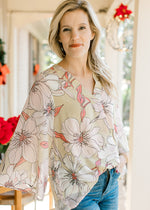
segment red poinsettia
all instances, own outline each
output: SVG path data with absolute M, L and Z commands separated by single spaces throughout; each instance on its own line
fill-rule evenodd
M 13 134 L 13 132 L 14 132 L 18 122 L 20 116 L 16 117 L 13 117 L 9 118 L 6 122 L 3 117 L 0 117 L 0 144 L 4 145 L 8 144 Z
M 4 84 L 2 85 L 6 84 L 6 74 L 9 74 L 10 72 L 6 64 L 4 65 L 3 66 L 0 62 L 0 85 Z
M 12 126 L 12 132 L 14 132 L 16 128 L 18 121 L 20 117 L 20 115 L 17 117 L 12 117 L 7 119 L 7 122 L 11 124 Z
M 12 124 L 4 120 L 4 118 L 0 117 L 0 143 L 4 145 L 8 143 L 9 142 L 12 135 L 13 134 L 12 129 L 13 126 L 11 125 Z
M 114 18 L 118 17 L 119 19 L 123 21 L 127 18 L 129 18 L 129 16 L 132 12 L 132 11 L 127 9 L 128 6 L 123 4 L 122 4 L 116 9 L 116 13 L 114 14 Z

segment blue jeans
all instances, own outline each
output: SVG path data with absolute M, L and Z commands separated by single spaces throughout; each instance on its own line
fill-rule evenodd
M 101 175 L 99 177 L 98 181 L 91 190 L 84 198 L 79 204 L 76 208 L 72 209 L 73 210 L 118 210 L 118 178 L 120 174 L 116 172 L 115 168 L 108 170 Z

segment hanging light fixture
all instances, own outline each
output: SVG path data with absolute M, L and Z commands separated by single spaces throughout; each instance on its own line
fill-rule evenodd
M 133 30 L 132 28 L 133 22 L 133 18 L 132 11 L 130 10 L 128 10 L 128 5 L 121 3 L 120 6 L 115 9 L 115 13 L 111 14 L 111 16 L 106 26 L 106 37 L 109 43 L 113 49 L 120 51 L 126 51 L 132 49 Z

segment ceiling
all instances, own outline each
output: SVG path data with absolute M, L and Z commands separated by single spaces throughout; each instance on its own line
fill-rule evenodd
M 34 0 L 7 0 L 7 4 L 8 11 L 12 13 L 15 17 L 16 15 L 16 19 L 19 23 L 20 20 L 20 26 L 27 29 L 30 32 L 36 37 L 38 38 L 40 42 L 47 41 L 49 29 L 50 18 L 54 12 L 57 7 L 63 0 Z M 89 1 L 96 12 L 100 21 L 101 25 L 105 27 L 106 11 L 112 6 L 113 6 L 116 1 L 115 0 L 89 0 Z M 33 16 L 37 16 L 34 19 Z M 126 0 L 129 1 L 133 1 L 131 0 Z
M 55 10 L 58 5 L 61 1 L 60 0 L 54 1 L 48 0 L 50 1 L 44 0 L 42 1 L 44 1 L 44 5 L 43 3 L 40 8 L 38 7 L 41 5 L 37 5 L 36 3 L 36 7 L 32 5 L 33 6 L 29 7 L 28 0 L 24 1 L 27 3 L 23 6 L 23 4 L 24 4 L 22 0 L 12 0 L 16 3 L 15 4 L 11 4 L 13 3 L 9 0 L 8 0 L 9 4 L 9 9 L 10 9 L 16 12 L 28 12 L 28 13 L 32 11 L 32 12 L 36 12 L 40 10 L 40 12 L 44 12 L 48 13 L 47 7 L 48 8 L 50 8 L 49 12 L 52 14 Z M 30 24 L 27 24 L 26 27 L 31 33 L 41 41 L 44 42 L 48 41 L 47 40 L 49 29 L 50 18 L 44 19 L 46 18 L 44 18 Z M 89 1 L 99 17 L 101 23 L 101 25 L 103 21 L 103 12 L 101 11 L 105 11 L 109 9 L 114 0 L 89 0 Z M 102 15 L 100 15 L 100 12 L 102 12 Z M 44 7 L 42 6 L 43 4 L 44 6 Z M 31 0 L 33 1 L 35 0 Z M 21 3 L 22 1 L 22 5 Z M 101 18 L 100 17 L 101 16 Z
M 53 12 L 56 8 L 63 0 L 37 0 L 7 0 L 8 10 L 11 11 L 32 11 L 49 12 Z M 109 8 L 112 3 L 115 0 L 89 0 L 89 1 L 97 13 L 100 9 L 102 9 Z

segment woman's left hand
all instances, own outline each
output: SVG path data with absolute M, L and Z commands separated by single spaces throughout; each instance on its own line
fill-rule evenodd
M 119 158 L 120 156 L 120 163 L 116 168 L 116 172 L 118 173 L 122 173 L 127 162 L 127 155 L 125 154 L 120 154 Z

